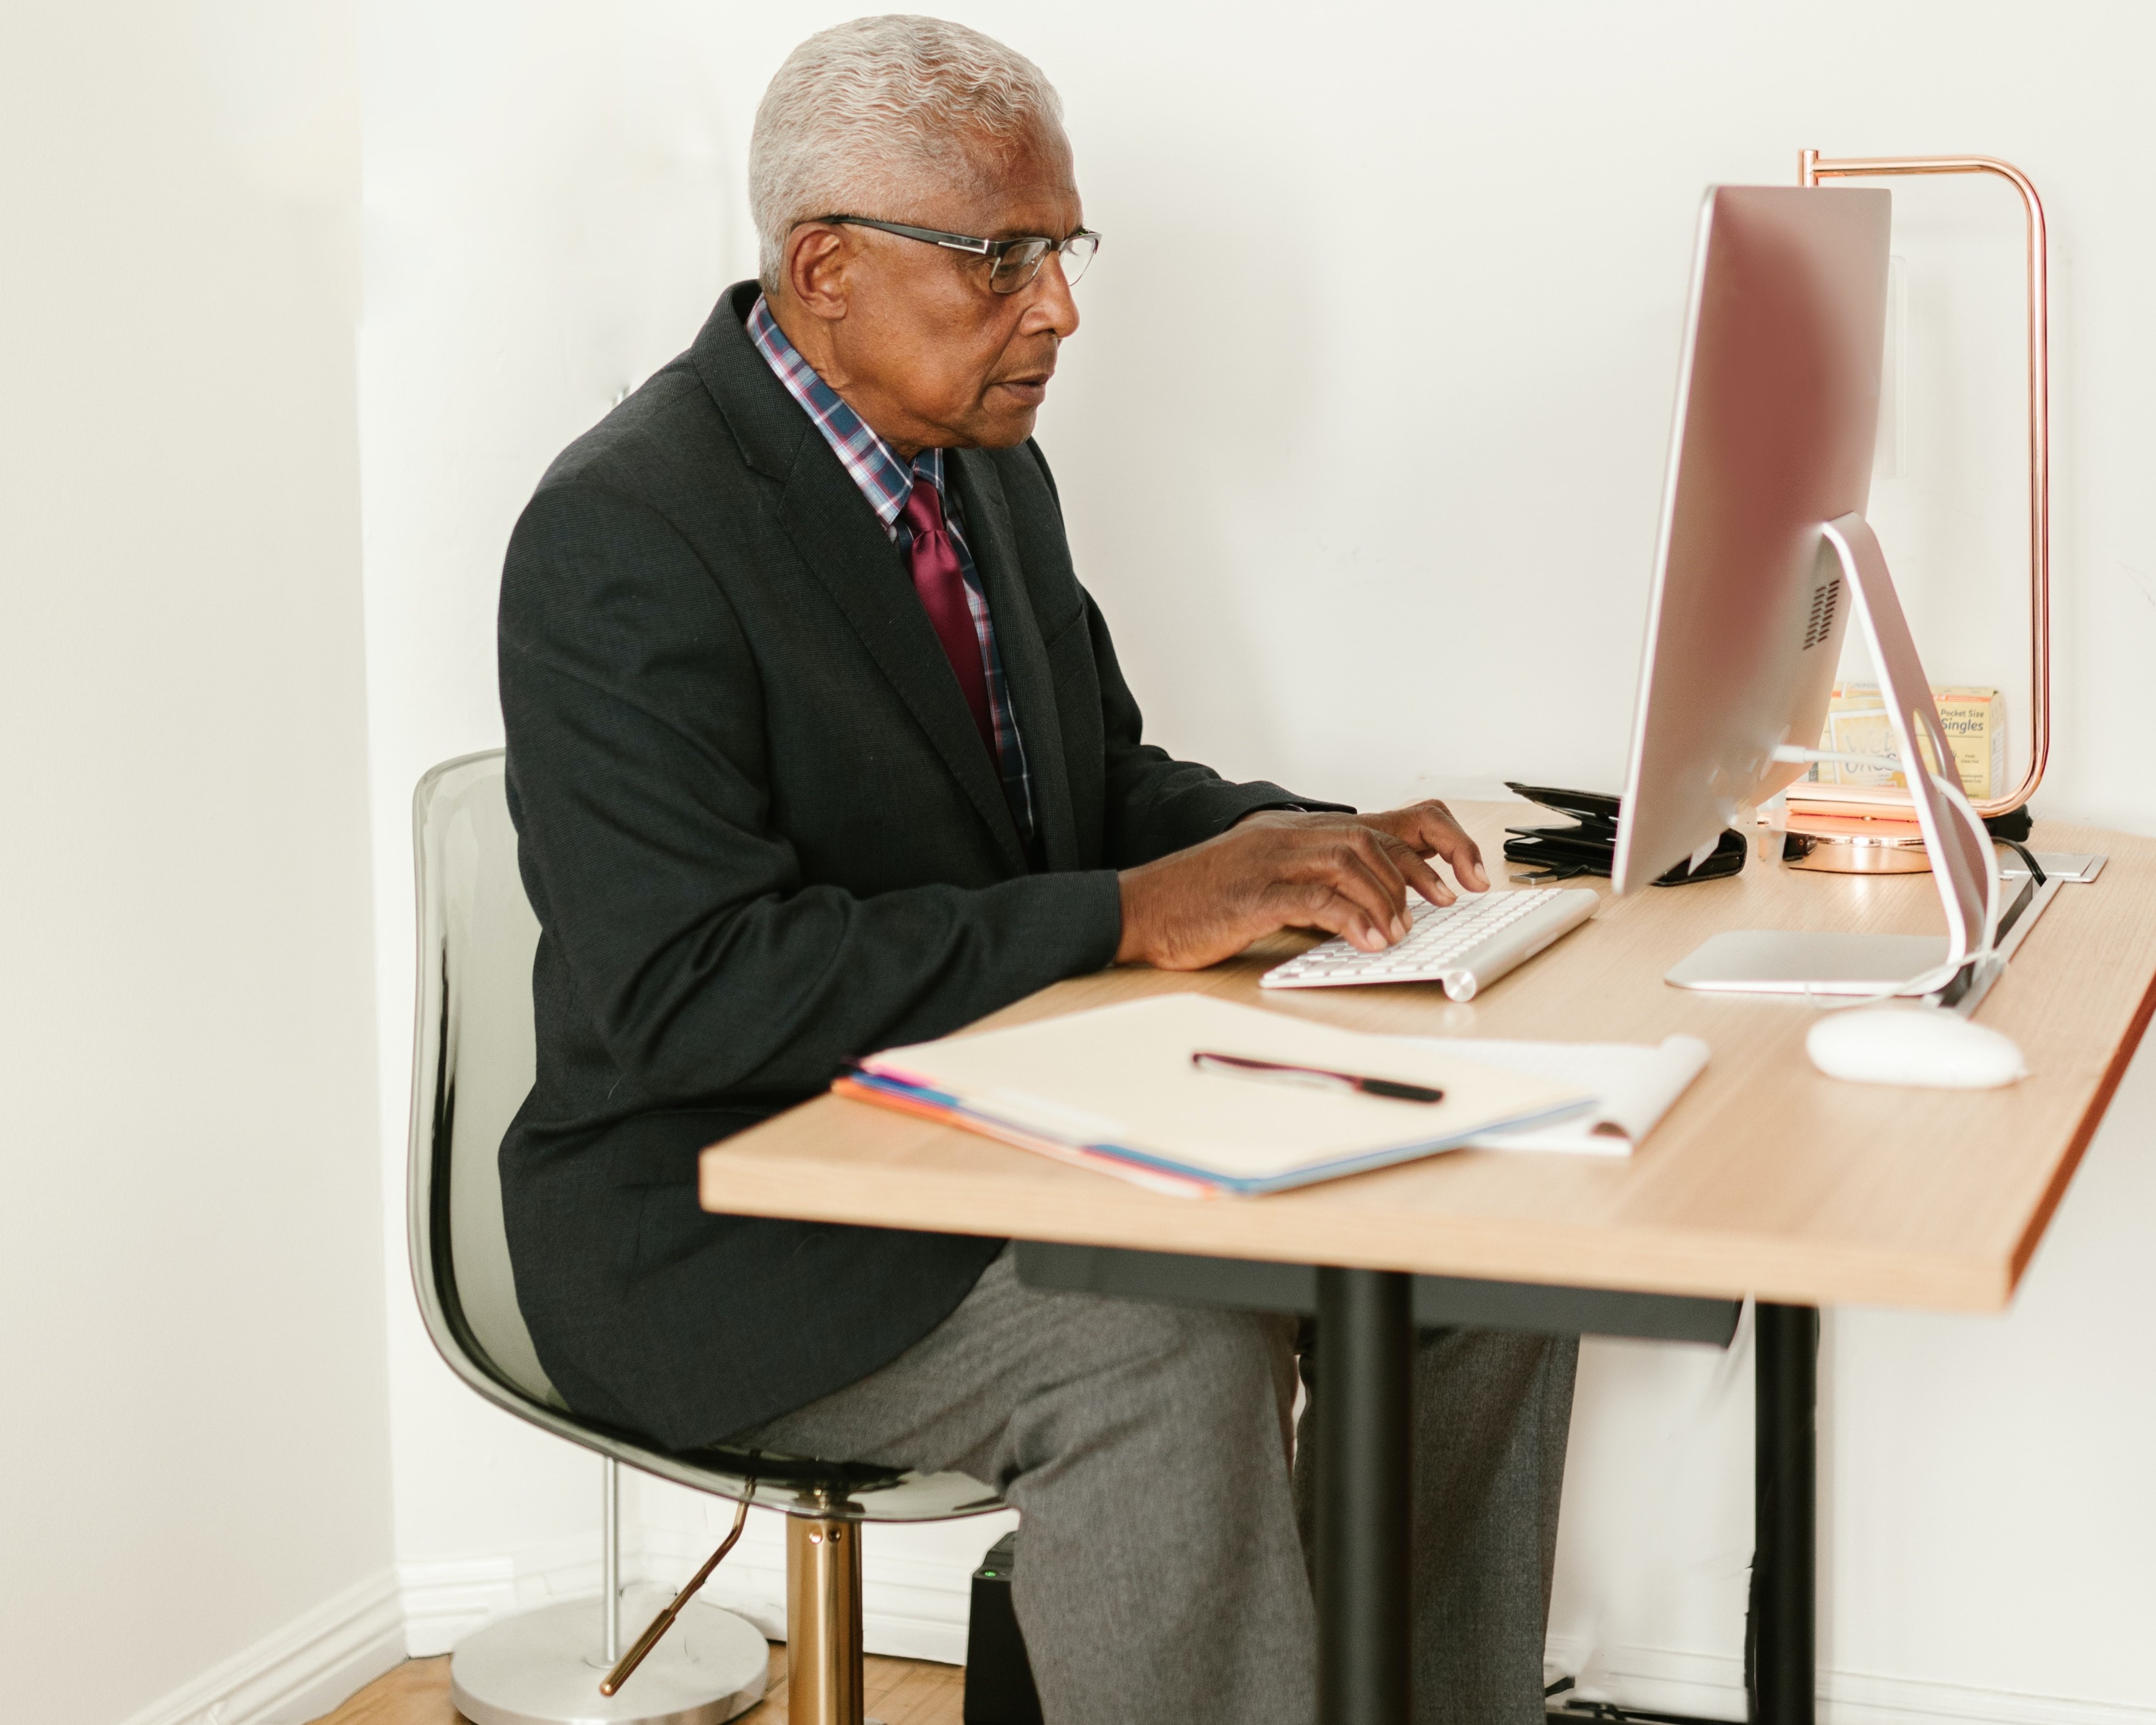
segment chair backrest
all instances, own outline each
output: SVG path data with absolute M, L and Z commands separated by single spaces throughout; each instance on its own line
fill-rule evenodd
M 785 1457 L 719 1446 L 677 1455 L 573 1413 L 546 1377 L 517 1302 L 503 1218 L 498 1157 L 503 1135 L 531 1087 L 536 1067 L 531 973 L 540 930 L 523 888 L 506 802 L 504 752 L 494 750 L 443 762 L 422 778 L 413 797 L 419 952 L 409 1159 L 408 1240 L 415 1290 L 429 1335 L 449 1365 L 469 1386 L 501 1408 L 571 1440 L 685 1486 L 795 1512 L 884 1520 L 941 1520 L 988 1512 L 1002 1506 L 994 1492 L 963 1474 L 901 1475 L 875 1465 Z
M 410 1234 L 414 1281 L 431 1336 L 461 1375 L 483 1374 L 489 1388 L 555 1410 L 566 1406 L 547 1378 L 517 1304 L 505 1231 L 497 1157 L 503 1134 L 531 1086 L 535 1066 L 531 973 L 539 929 L 518 875 L 516 834 L 506 807 L 503 752 L 499 749 L 448 762 L 428 773 L 415 791 L 414 816 L 419 956 L 411 1144 Z

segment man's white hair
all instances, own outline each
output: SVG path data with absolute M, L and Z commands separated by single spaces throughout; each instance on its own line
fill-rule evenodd
M 756 114 L 749 157 L 750 200 L 759 241 L 761 280 L 767 290 L 775 290 L 782 272 L 786 238 L 802 221 L 840 213 L 907 220 L 891 198 L 924 173 L 965 172 L 969 154 L 981 145 L 1014 144 L 1037 136 L 1061 137 L 1061 105 L 1056 93 L 1036 64 L 992 38 L 959 24 L 921 16 L 888 15 L 859 18 L 814 34 L 793 50 L 771 81 Z

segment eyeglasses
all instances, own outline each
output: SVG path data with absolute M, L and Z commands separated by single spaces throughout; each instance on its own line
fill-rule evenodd
M 1013 295 L 1033 283 L 1050 254 L 1059 254 L 1066 284 L 1074 284 L 1081 278 L 1099 248 L 1101 235 L 1082 228 L 1060 241 L 1045 237 L 993 239 L 963 235 L 886 221 L 850 215 L 833 215 L 818 218 L 826 223 L 857 225 L 990 259 L 989 286 L 997 295 Z

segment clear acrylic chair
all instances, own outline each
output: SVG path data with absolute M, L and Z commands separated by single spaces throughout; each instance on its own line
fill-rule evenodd
M 747 1505 L 752 1502 L 788 1516 L 788 1704 L 792 1725 L 864 1725 L 860 1528 L 865 1521 L 932 1521 L 988 1513 L 1004 1507 L 991 1489 L 963 1474 L 908 1475 L 865 1464 L 788 1457 L 725 1447 L 679 1453 L 572 1412 L 545 1375 L 516 1302 L 502 1215 L 496 1153 L 506 1129 L 532 1082 L 535 1062 L 531 978 L 538 927 L 522 887 L 505 793 L 503 752 L 495 750 L 446 761 L 421 778 L 413 798 L 419 952 L 410 1148 L 408 1240 L 416 1293 L 429 1336 L 453 1372 L 495 1406 L 603 1456 L 602 1593 L 598 1599 L 567 1602 L 480 1629 L 459 1644 L 452 1660 L 452 1701 L 476 1725 L 720 1725 L 762 1697 L 769 1656 L 761 1635 L 737 1616 L 694 1600 L 609 1697 L 599 1686 L 622 1659 L 617 1504 L 620 1464 Z

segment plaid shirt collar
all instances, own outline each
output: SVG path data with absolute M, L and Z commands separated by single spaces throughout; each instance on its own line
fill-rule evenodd
M 909 466 L 817 373 L 778 325 L 765 297 L 760 295 L 747 321 L 748 334 L 779 380 L 806 412 L 896 542 L 900 518 L 916 478 L 925 478 L 946 496 L 943 451 L 937 448 L 923 449 Z

